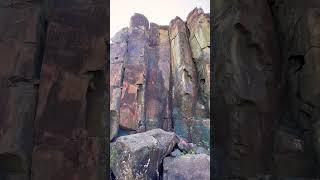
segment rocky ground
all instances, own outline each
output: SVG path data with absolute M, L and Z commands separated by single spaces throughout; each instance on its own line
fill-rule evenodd
M 197 147 L 194 143 L 187 143 L 186 139 L 180 138 L 173 132 L 167 132 L 161 129 L 155 129 L 145 132 L 119 137 L 115 142 L 111 143 L 110 155 L 111 177 L 115 179 L 160 179 L 168 180 L 172 179 L 210 179 L 210 158 L 209 153 L 210 152 L 201 147 Z

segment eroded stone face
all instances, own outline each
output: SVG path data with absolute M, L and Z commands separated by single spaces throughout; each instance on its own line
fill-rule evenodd
M 29 172 L 30 168 L 33 142 L 33 126 L 36 110 L 36 106 L 38 90 L 36 83 L 39 75 L 39 69 L 36 65 L 40 62 L 37 56 L 39 52 L 40 38 L 42 23 L 40 20 L 40 4 L 37 2 L 31 2 L 27 3 L 22 1 L 13 2 L 5 1 L 0 1 L 0 33 L 1 37 L 0 44 L 0 53 L 1 57 L 0 64 L 0 169 L 1 173 L 0 177 L 4 180 L 18 178 L 22 180 L 26 180 L 30 178 Z
M 210 19 L 209 15 L 204 13 L 202 9 L 195 8 L 188 16 L 187 19 L 187 26 L 190 32 L 189 37 L 189 41 L 192 53 L 196 66 L 198 78 L 198 86 L 200 90 L 200 95 L 206 106 L 207 112 L 210 112 Z
M 219 155 L 218 166 L 219 170 L 218 175 L 222 177 L 230 175 L 249 177 L 258 174 L 267 174 L 272 165 L 272 149 L 274 137 L 270 130 L 276 128 L 276 123 L 279 119 L 280 115 L 280 101 L 281 73 L 280 69 L 281 65 L 279 44 L 276 38 L 269 38 L 276 36 L 276 30 L 273 24 L 273 19 L 267 2 L 263 1 L 247 1 L 243 4 L 229 1 L 222 1 L 218 0 L 214 2 L 214 9 L 217 25 L 213 31 L 213 41 L 215 45 L 213 50 L 215 54 L 213 75 L 214 79 L 213 92 L 214 101 L 213 106 L 215 116 L 213 120 L 215 125 L 215 134 L 214 139 L 216 150 Z M 228 11 L 226 9 L 230 7 Z
M 52 1 L 48 1 L 45 5 L 48 10 L 46 18 L 47 23 L 46 42 L 44 46 L 43 60 L 41 68 L 38 104 L 35 122 L 35 143 L 33 152 L 32 175 L 34 180 L 51 179 L 104 179 L 103 170 L 105 166 L 101 160 L 101 157 L 104 152 L 106 124 L 105 115 L 105 97 L 106 87 L 104 70 L 106 53 L 106 48 L 104 40 L 107 28 L 99 23 L 96 19 L 103 19 L 107 18 L 107 13 L 106 4 L 101 1 L 76 1 L 72 0 L 67 2 L 56 0 Z

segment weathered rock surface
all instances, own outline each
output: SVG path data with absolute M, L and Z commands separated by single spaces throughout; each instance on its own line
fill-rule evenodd
M 189 44 L 186 24 L 178 16 L 175 19 L 171 21 L 169 27 L 169 31 L 171 46 L 171 60 L 172 76 L 173 90 L 172 88 L 173 105 L 172 109 L 173 113 L 174 129 L 176 133 L 182 136 L 191 140 L 191 135 L 188 130 L 192 121 L 192 119 L 195 115 L 195 109 L 198 99 L 197 76 L 195 66 L 192 59 L 191 49 Z
M 153 129 L 160 128 L 169 131 L 173 130 L 179 135 L 199 145 L 209 148 L 210 134 L 209 106 L 210 60 L 210 31 L 209 18 L 208 14 L 204 14 L 202 9 L 196 9 L 188 16 L 188 22 L 184 22 L 178 17 L 173 20 L 169 26 L 161 26 L 154 23 L 149 23 L 146 17 L 140 14 L 134 14 L 130 20 L 130 27 L 121 29 L 112 39 L 110 67 L 111 101 L 111 138 L 117 136 L 118 127 L 122 130 L 129 132 L 141 132 Z M 193 40 L 200 41 L 202 46 L 191 45 Z M 199 50 L 200 55 L 195 58 L 197 50 Z M 119 88 L 122 90 L 119 94 Z
M 32 157 L 32 180 L 53 180 L 58 179 L 62 180 L 81 179 L 105 179 L 104 174 L 105 163 L 102 159 L 105 148 L 105 129 L 106 125 L 105 112 L 105 102 L 104 97 L 106 86 L 104 78 L 104 71 L 106 52 L 104 39 L 106 34 L 107 28 L 96 19 L 107 19 L 107 8 L 105 2 L 101 1 L 80 1 L 72 0 L 67 2 L 60 0 L 50 0 L 45 4 L 47 11 L 45 16 L 47 24 L 46 42 L 44 48 L 44 56 L 41 70 L 38 103 L 37 111 L 35 121 L 35 144 Z
M 150 23 L 149 42 L 149 46 L 147 50 L 148 69 L 147 73 L 146 92 L 145 100 L 146 104 L 146 117 L 145 122 L 146 130 L 157 128 L 161 128 L 167 130 L 172 130 L 171 112 L 170 97 L 170 75 L 171 77 L 170 65 L 171 61 L 170 56 L 170 50 L 169 33 L 167 28 L 156 25 L 158 24 Z
M 201 8 L 196 8 L 191 12 L 190 12 L 187 18 L 187 26 L 190 32 L 189 41 L 192 53 L 192 57 L 194 58 L 196 66 L 198 77 L 198 88 L 200 89 L 200 93 L 203 101 L 205 102 L 207 111 L 210 107 L 210 19 L 209 14 L 205 14 Z
M 143 133 L 139 133 L 131 135 L 119 137 L 112 145 L 111 148 L 110 158 L 111 160 L 110 165 L 113 173 L 117 179 L 131 180 L 142 179 L 158 179 L 160 174 L 159 173 L 159 168 L 160 164 L 166 155 L 167 156 L 172 151 L 174 146 L 177 144 L 178 140 L 176 136 L 173 132 L 167 132 L 161 129 L 154 129 Z
M 212 38 L 215 43 L 213 47 L 214 57 L 213 82 L 215 82 L 213 89 L 213 107 L 215 116 L 213 120 L 215 126 L 214 139 L 218 161 L 217 176 L 222 177 L 239 176 L 250 177 L 259 174 L 267 174 L 271 172 L 272 164 L 273 131 L 280 116 L 279 100 L 281 79 L 280 72 L 281 61 L 279 47 L 278 43 L 272 15 L 269 7 L 266 1 L 262 0 L 256 1 L 229 1 L 213 0 L 214 21 L 215 25 Z
M 176 157 L 168 157 L 164 158 L 163 165 L 163 169 L 164 173 L 163 178 L 165 180 L 175 180 L 179 179 L 188 180 L 198 179 L 205 180 L 209 180 L 210 178 L 210 156 L 205 154 L 198 154 L 194 155 L 189 154 Z
M 31 164 L 31 156 L 33 144 L 33 128 L 34 118 L 36 111 L 36 105 L 38 90 L 37 83 L 40 69 L 38 69 L 40 49 L 40 37 L 42 38 L 42 22 L 40 18 L 41 11 L 40 7 L 40 3 L 32 1 L 28 3 L 21 1 L 15 3 L 7 1 L 0 1 L 0 54 L 1 58 L 0 65 L 0 179 L 7 180 L 16 178 L 23 180 L 30 179 L 29 173 Z
M 283 84 L 284 88 L 283 95 L 283 117 L 280 122 L 281 126 L 295 131 L 290 133 L 290 136 L 298 136 L 303 146 L 303 151 L 295 154 L 290 153 L 290 157 L 284 157 L 284 160 L 275 162 L 278 169 L 277 173 L 284 176 L 289 176 L 312 177 L 318 175 L 320 151 L 319 139 L 320 99 L 320 91 L 319 80 L 320 74 L 319 70 L 320 46 L 320 5 L 319 1 L 310 0 L 307 2 L 297 2 L 293 3 L 286 1 L 281 2 L 277 0 L 269 3 L 274 15 L 275 23 L 278 28 L 282 53 L 283 73 Z M 291 166 L 284 165 L 286 161 L 291 161 Z M 294 166 L 292 162 L 296 162 Z
M 319 84 L 314 82 L 319 81 L 318 63 L 319 55 L 319 1 L 315 0 L 301 1 L 280 0 L 236 1 L 230 1 L 214 0 L 213 4 L 214 8 L 214 28 L 213 32 L 214 52 L 213 81 L 214 101 L 213 106 L 215 116 L 213 120 L 215 125 L 214 139 L 217 159 L 217 177 L 228 177 L 233 176 L 246 178 L 259 179 L 258 174 L 271 174 L 265 179 L 308 179 L 319 177 L 319 131 Z

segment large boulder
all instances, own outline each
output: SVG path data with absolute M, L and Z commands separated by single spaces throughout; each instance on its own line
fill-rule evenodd
M 159 167 L 164 157 L 171 153 L 173 147 L 177 144 L 178 140 L 176 136 L 173 132 L 167 132 L 163 130 L 159 129 L 155 129 L 142 133 L 119 137 L 112 145 L 111 148 L 110 159 L 111 169 L 113 173 L 117 179 L 133 180 L 144 179 L 159 179 Z
M 163 162 L 163 172 L 164 170 L 163 180 L 193 180 L 197 179 L 202 180 L 209 180 L 210 178 L 210 156 L 205 154 L 198 154 L 194 155 L 190 154 L 180 156 L 176 157 L 166 157 Z

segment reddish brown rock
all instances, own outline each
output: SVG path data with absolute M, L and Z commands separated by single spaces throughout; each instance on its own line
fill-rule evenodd
M 125 66 L 125 69 L 122 90 L 121 94 L 120 115 L 120 119 L 119 123 L 121 128 L 134 130 L 139 131 L 141 126 L 144 120 L 144 94 L 145 78 L 145 74 L 146 68 L 144 64 L 131 64 Z
M 106 4 L 102 1 L 80 1 L 71 0 L 67 2 L 60 0 L 55 0 L 47 2 L 48 16 L 48 28 L 40 81 L 38 108 L 35 122 L 36 138 L 36 142 L 33 153 L 33 159 L 32 168 L 33 180 L 53 179 L 103 179 L 106 177 L 100 176 L 104 171 L 104 166 L 102 161 L 100 164 L 100 158 L 105 149 L 102 146 L 106 124 L 105 119 L 104 98 L 105 88 L 104 71 L 106 52 L 104 40 L 107 28 L 95 19 L 107 19 L 107 13 Z
M 50 180 L 57 179 L 80 180 L 90 180 L 105 179 L 104 169 L 104 165 L 101 160 L 103 151 L 102 150 L 106 147 L 101 147 L 105 142 L 98 138 L 94 138 L 92 137 L 88 138 L 72 139 L 65 139 L 63 138 L 58 140 L 54 137 L 49 137 L 49 136 L 44 139 L 50 142 L 50 144 L 44 143 L 38 146 L 34 149 L 32 163 L 33 161 L 33 170 L 32 179 L 38 180 L 42 180 L 46 179 Z
M 41 45 L 40 40 L 40 35 L 42 32 L 42 26 L 40 18 L 40 4 L 36 2 L 31 2 L 27 3 L 22 1 L 11 2 L 7 1 L 0 1 L 0 33 L 1 37 L 0 44 L 0 54 L 1 58 L 0 65 L 0 178 L 6 180 L 13 178 L 24 180 L 30 179 L 29 174 L 31 162 L 31 157 L 33 142 L 33 123 L 36 110 L 36 105 L 38 89 L 35 84 L 39 71 L 37 65 L 39 61 L 38 55 L 40 51 L 38 47 Z
M 120 109 L 121 89 L 123 81 L 124 65 L 127 61 L 127 43 L 126 43 L 128 39 L 127 34 L 128 33 L 126 28 L 124 28 L 124 29 L 117 33 L 113 39 L 114 43 L 111 44 L 110 51 L 110 72 L 106 72 L 106 76 L 110 76 L 110 114 L 111 112 L 110 119 L 110 139 L 112 139 L 117 135 L 119 127 L 120 115 Z
M 146 115 L 145 119 L 146 129 L 149 130 L 157 128 L 161 128 L 167 130 L 171 130 L 172 128 L 171 118 L 170 93 L 170 46 L 168 30 L 153 23 L 150 24 L 149 41 L 149 46 L 147 50 L 147 56 L 148 62 L 146 88 L 145 96 L 146 96 L 145 102 L 146 104 Z
M 128 30 L 127 53 L 127 58 L 124 67 L 122 87 L 120 107 L 120 115 L 119 126 L 124 129 L 130 130 L 141 131 L 145 131 L 145 126 L 143 125 L 145 117 L 145 82 L 147 63 L 146 56 L 147 34 L 147 30 L 149 27 L 149 22 L 144 16 L 139 14 L 135 14 L 131 19 L 130 26 Z

